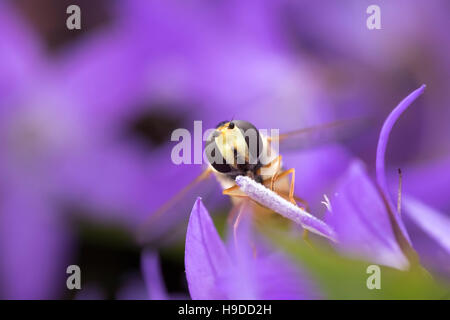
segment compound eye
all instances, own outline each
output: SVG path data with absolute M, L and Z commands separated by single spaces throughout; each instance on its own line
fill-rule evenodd
M 233 122 L 230 122 L 228 126 L 228 129 L 234 129 L 235 125 Z
M 226 161 L 223 157 L 215 141 L 215 137 L 219 136 L 221 132 L 215 131 L 212 135 L 207 141 L 205 145 L 205 150 L 207 157 L 208 161 L 214 169 L 221 173 L 227 173 L 231 171 L 232 169 L 230 165 L 226 163 Z
M 243 134 L 245 138 L 247 145 L 249 148 L 250 153 L 254 159 L 258 159 L 261 154 L 263 146 L 263 142 L 258 130 L 254 125 L 246 121 L 240 120 L 234 120 L 233 123 Z
M 208 156 L 208 160 L 214 169 L 221 173 L 227 173 L 231 171 L 232 170 L 230 165 L 226 163 L 226 161 L 219 152 L 219 154 L 216 154 L 216 149 L 213 149 L 210 154 L 206 155 Z

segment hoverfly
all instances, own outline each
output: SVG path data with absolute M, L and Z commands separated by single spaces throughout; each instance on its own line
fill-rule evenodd
M 263 134 L 252 123 L 242 120 L 221 121 L 209 137 L 205 145 L 205 152 L 208 162 L 208 166 L 192 183 L 187 186 L 152 215 L 142 229 L 143 240 L 148 238 L 148 227 L 165 212 L 176 210 L 176 205 L 199 185 L 213 175 L 221 186 L 223 194 L 230 197 L 234 206 L 229 217 L 230 221 L 234 219 L 234 227 L 238 224 L 241 205 L 244 201 L 249 200 L 247 195 L 241 191 L 235 180 L 239 176 L 246 176 L 270 189 L 293 204 L 304 209 L 308 209 L 307 202 L 294 194 L 295 182 L 295 168 L 284 169 L 282 158 L 277 149 L 282 143 L 285 148 L 293 147 L 297 149 L 306 145 L 310 145 L 314 142 L 323 142 L 331 139 L 335 141 L 338 133 L 342 138 L 341 132 L 334 130 L 352 120 L 342 120 L 302 129 L 282 134 L 274 137 Z M 263 205 L 253 202 L 253 211 L 256 216 L 266 216 L 274 212 Z M 304 239 L 307 235 L 307 230 L 304 228 Z

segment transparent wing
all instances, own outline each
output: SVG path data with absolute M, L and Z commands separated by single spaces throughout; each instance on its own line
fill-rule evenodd
M 150 213 L 148 218 L 142 225 L 138 231 L 138 241 L 142 244 L 154 244 L 163 241 L 169 243 L 176 240 L 181 236 L 189 218 L 190 213 L 197 197 L 201 196 L 204 201 L 212 197 L 214 193 L 221 195 L 219 190 L 220 188 L 217 182 L 211 177 L 212 173 L 211 169 L 206 169 L 190 183 L 181 190 L 173 197 L 159 208 L 156 212 Z
M 355 118 L 351 119 L 347 119 L 334 121 L 300 129 L 280 134 L 278 137 L 274 136 L 268 137 L 268 141 L 274 146 L 278 145 L 280 152 L 284 152 L 314 147 L 333 142 L 343 141 L 350 138 L 359 132 L 369 120 L 368 118 Z

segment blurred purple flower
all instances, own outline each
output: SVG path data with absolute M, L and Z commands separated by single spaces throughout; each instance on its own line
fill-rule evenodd
M 404 192 L 419 199 L 426 200 L 426 203 L 448 214 L 450 211 L 450 205 L 447 193 L 440 191 L 450 189 L 450 155 L 444 155 L 442 156 L 437 156 L 432 159 L 428 159 L 419 163 L 410 164 L 406 167 L 402 167 L 403 177 L 403 188 Z M 388 181 L 394 181 L 398 180 L 398 174 L 390 174 Z M 394 190 L 397 188 L 392 188 L 389 190 Z
M 0 208 L 0 281 L 2 285 L 0 293 L 1 298 L 31 299 L 56 297 L 65 284 L 64 278 L 71 247 L 71 233 L 59 211 L 58 204 L 52 201 L 52 185 L 59 177 L 61 167 L 53 165 L 58 156 L 54 151 L 62 149 L 62 141 L 68 132 L 62 123 L 54 123 L 55 127 L 49 127 L 49 120 L 54 116 L 47 111 L 53 107 L 42 101 L 42 110 L 14 103 L 27 101 L 22 88 L 27 88 L 34 82 L 46 64 L 34 35 L 24 25 L 16 13 L 9 8 L 3 1 L 0 5 L 0 34 L 1 40 L 0 61 L 2 72 L 0 79 L 0 186 L 1 197 Z M 47 176 L 48 168 L 52 168 L 53 173 Z
M 192 299 L 311 299 L 319 297 L 317 290 L 308 276 L 284 256 L 278 253 L 262 252 L 261 245 L 250 233 L 249 223 L 245 215 L 240 224 L 234 237 L 225 245 L 220 238 L 209 215 L 200 198 L 198 198 L 192 210 L 186 237 L 185 256 L 186 275 Z
M 120 3 L 120 11 L 124 13 L 128 35 L 141 45 L 151 58 L 147 66 L 150 79 L 149 89 L 152 96 L 160 96 L 163 92 L 196 102 L 194 110 L 188 110 L 204 121 L 204 127 L 212 127 L 222 120 L 232 118 L 247 119 L 260 128 L 280 128 L 290 130 L 320 122 L 329 121 L 343 116 L 342 112 L 334 112 L 316 82 L 316 73 L 307 60 L 295 56 L 286 41 L 283 31 L 283 20 L 279 13 L 281 5 L 276 2 L 267 2 L 251 1 L 244 3 L 233 1 L 210 3 L 206 1 L 199 1 L 188 5 L 172 0 L 160 2 L 136 0 Z M 158 85 L 162 83 L 167 85 L 163 91 Z M 213 109 L 215 115 L 210 115 Z
M 450 277 L 450 249 L 449 245 L 450 237 L 448 236 L 450 228 L 450 220 L 449 216 L 412 197 L 405 194 L 403 203 L 404 213 L 402 217 L 404 219 L 412 240 L 413 245 L 420 257 L 423 265 L 434 272 L 446 277 Z
M 113 27 L 93 34 L 53 57 L 51 64 L 36 36 L 9 5 L 2 2 L 0 6 L 1 39 L 0 62 L 2 69 L 0 80 L 0 189 L 2 196 L 0 207 L 1 230 L 0 249 L 0 268 L 1 296 L 7 298 L 56 298 L 64 289 L 65 268 L 71 255 L 71 230 L 65 224 L 64 208 L 72 204 L 96 220 L 112 222 L 133 231 L 144 218 L 158 207 L 157 200 L 163 201 L 174 195 L 173 185 L 160 183 L 153 173 L 170 171 L 175 166 L 168 160 L 168 149 L 146 153 L 143 148 L 132 140 L 123 139 L 122 135 L 131 117 L 142 111 L 140 105 L 145 85 L 141 66 L 143 55 L 128 39 L 125 31 Z M 180 185 L 186 184 L 193 176 L 188 173 L 177 178 Z
M 120 300 L 157 300 L 180 299 L 187 299 L 183 294 L 170 294 L 167 292 L 161 270 L 160 261 L 158 254 L 151 250 L 144 250 L 141 255 L 141 273 L 132 273 L 128 274 L 124 277 L 121 285 L 115 295 L 115 299 Z M 103 300 L 107 298 L 104 291 L 94 284 L 88 284 L 83 286 L 83 289 L 77 294 L 76 299 L 81 300 Z
M 160 263 L 158 255 L 154 252 L 146 250 L 142 253 L 141 262 L 141 270 L 144 277 L 145 282 L 147 290 L 148 299 L 153 300 L 165 300 L 169 299 L 169 296 L 163 280 L 160 267 Z
M 0 205 L 0 265 L 1 299 L 45 299 L 57 297 L 58 292 L 64 287 L 66 275 L 65 271 L 68 265 L 68 261 L 71 251 L 71 231 L 66 224 L 57 209 L 48 202 L 41 193 L 34 190 L 29 190 L 30 186 L 18 185 L 14 188 L 2 189 L 2 201 Z
M 399 213 L 396 210 L 391 201 L 386 180 L 384 164 L 384 157 L 389 135 L 393 126 L 399 117 L 424 90 L 426 86 L 422 86 L 407 97 L 393 110 L 386 120 L 381 131 L 377 152 L 377 178 L 378 188 L 370 179 L 361 161 L 354 161 L 342 179 L 331 202 L 332 208 L 326 219 L 328 223 L 335 227 L 339 242 L 338 248 L 344 252 L 365 258 L 373 262 L 401 269 L 405 269 L 418 262 L 408 234 Z M 449 241 L 442 230 L 448 227 L 448 222 L 444 225 L 440 224 L 447 220 L 442 214 L 429 210 L 406 197 L 406 212 L 412 213 L 417 223 L 422 226 L 442 244 L 446 247 Z
M 421 227 L 439 244 L 450 254 L 450 218 L 437 211 L 416 199 L 412 197 L 407 196 L 404 200 L 405 211 L 412 220 Z
M 168 293 L 166 288 L 161 270 L 160 260 L 157 253 L 149 249 L 143 249 L 141 256 L 141 271 L 142 277 L 137 275 L 132 275 L 128 277 L 119 291 L 116 296 L 116 299 L 123 300 L 184 300 L 189 299 L 184 294 Z
M 390 140 L 391 147 L 389 153 L 390 163 L 396 168 L 400 167 L 406 171 L 409 166 L 420 163 L 430 168 L 427 164 L 431 159 L 449 156 L 450 139 L 442 138 L 449 135 L 448 119 L 450 118 L 450 97 L 447 84 L 450 76 L 450 47 L 445 30 L 449 29 L 450 22 L 447 14 L 449 7 L 448 1 L 444 0 L 433 1 L 419 0 L 412 3 L 407 0 L 379 3 L 382 14 L 382 29 L 374 31 L 366 28 L 366 8 L 374 3 L 369 0 L 350 0 L 344 5 L 331 0 L 322 0 L 313 2 L 288 0 L 283 12 L 285 24 L 289 27 L 291 44 L 302 58 L 311 59 L 317 68 L 317 78 L 328 98 L 339 112 L 358 112 L 373 117 L 363 133 L 355 137 L 349 145 L 353 151 L 370 166 L 374 165 L 373 146 L 377 138 L 376 124 L 384 119 L 386 113 L 390 112 L 390 107 L 395 103 L 394 98 L 399 93 L 423 82 L 429 84 L 429 93 L 420 100 L 419 104 L 433 106 L 429 108 L 414 108 L 402 120 L 402 130 L 395 131 Z M 436 189 L 433 197 L 446 196 L 442 189 Z M 403 141 L 414 141 L 414 148 L 410 148 Z M 327 8 L 324 14 L 323 6 Z M 447 208 L 450 204 L 447 198 Z

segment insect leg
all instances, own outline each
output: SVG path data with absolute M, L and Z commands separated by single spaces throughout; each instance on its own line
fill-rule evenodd
M 309 206 L 308 202 L 304 199 L 295 195 L 294 196 L 295 186 L 295 169 L 293 168 L 288 170 L 281 172 L 283 173 L 278 174 L 276 180 L 277 180 L 281 179 L 290 174 L 292 174 L 292 176 L 290 184 L 290 188 L 288 196 L 290 201 L 294 204 L 298 205 L 297 202 L 300 202 L 303 206 L 304 209 L 309 212 Z
M 278 156 L 268 163 L 261 167 L 264 168 L 268 168 L 272 166 L 275 162 L 280 162 L 281 164 L 281 157 L 280 155 Z
M 236 249 L 239 250 L 238 237 L 237 231 L 244 214 L 249 214 L 250 212 L 245 210 L 250 204 L 250 198 L 248 198 L 242 202 L 238 205 L 238 210 L 236 219 L 234 220 L 233 227 L 233 237 L 235 244 Z M 256 257 L 257 255 L 257 249 L 252 239 L 249 244 L 252 250 L 253 256 Z
M 229 188 L 225 189 L 221 192 L 225 195 L 237 197 L 242 198 L 248 198 L 248 197 L 245 193 L 241 191 L 238 185 L 235 185 Z M 230 213 L 228 217 L 228 223 L 232 224 L 232 222 L 239 213 L 241 210 L 241 204 L 239 204 L 234 206 Z
M 233 225 L 234 222 L 241 209 L 241 207 L 242 203 L 239 203 L 235 205 L 234 204 L 227 218 L 227 222 L 230 226 Z M 243 195 L 242 198 L 244 198 Z
M 235 243 L 236 245 L 237 243 L 237 229 L 242 218 L 243 213 L 244 205 L 240 205 L 239 211 L 235 220 L 235 221 L 233 225 L 233 235 Z
M 310 241 L 309 240 L 309 231 L 307 229 L 303 229 L 302 239 L 306 242 L 309 247 L 313 248 L 313 247 Z
M 295 184 L 295 168 L 291 168 L 277 175 L 276 179 L 280 179 L 286 176 L 291 175 L 290 185 L 289 194 L 289 199 L 293 204 L 297 205 L 297 203 L 294 196 Z M 308 237 L 309 233 L 308 229 L 303 229 L 303 233 L 302 237 L 305 242 L 311 247 L 312 247 Z M 300 203 L 304 204 L 305 202 L 306 206 L 304 207 L 308 208 L 309 207 L 306 201 L 301 199 Z
M 294 198 L 295 180 L 295 168 L 291 168 L 283 172 L 283 177 L 281 174 L 277 176 L 280 178 L 281 178 L 290 174 L 291 174 L 290 186 L 289 193 L 289 199 L 292 203 L 297 205 L 297 204 Z
M 271 178 L 270 188 L 273 192 L 274 188 L 274 183 L 279 172 L 281 168 L 281 161 L 282 157 L 283 156 L 279 155 L 277 157 L 267 164 L 263 166 L 260 170 L 262 169 L 269 168 L 275 163 L 276 163 L 277 167 L 274 173 Z
M 244 198 L 249 197 L 242 191 L 241 191 L 238 185 L 235 185 L 229 188 L 225 189 L 224 189 L 222 193 L 225 195 L 237 197 L 242 197 Z

